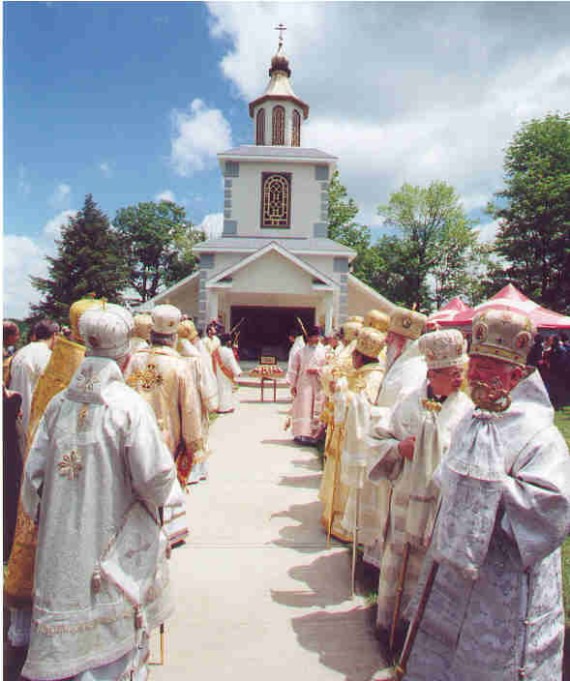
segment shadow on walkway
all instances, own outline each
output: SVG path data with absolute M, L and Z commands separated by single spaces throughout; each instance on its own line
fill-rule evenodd
M 307 589 L 289 590 L 272 590 L 271 594 L 274 601 L 282 605 L 301 608 L 318 607 L 322 608 L 342 603 L 350 597 L 350 554 L 346 552 L 334 552 L 321 556 L 309 565 L 302 565 L 291 568 L 288 573 L 292 578 L 306 585 Z
M 340 612 L 319 612 L 292 619 L 292 626 L 300 645 L 309 650 L 318 653 L 321 664 L 344 675 L 345 681 L 369 681 L 375 672 L 387 665 L 381 653 L 379 645 L 373 636 L 374 626 L 374 608 L 358 606 L 348 611 Z
M 321 531 L 320 522 L 321 503 L 317 501 L 306 504 L 297 504 L 290 506 L 287 510 L 272 514 L 270 519 L 289 518 L 297 523 L 279 529 L 279 538 L 272 541 L 273 545 L 294 549 L 302 553 L 313 553 L 322 551 L 326 546 L 326 538 L 325 533 Z M 335 545 L 336 541 L 330 545 Z
M 320 472 L 313 475 L 289 476 L 282 476 L 280 481 L 278 484 L 281 486 L 289 486 L 297 488 L 318 489 L 320 488 L 322 476 Z

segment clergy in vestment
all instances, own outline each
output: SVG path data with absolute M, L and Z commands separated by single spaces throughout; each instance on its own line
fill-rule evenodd
M 21 408 L 22 412 L 22 427 L 27 432 L 33 393 L 38 380 L 48 364 L 59 328 L 58 324 L 48 319 L 44 319 L 34 325 L 33 333 L 36 340 L 21 348 L 13 357 L 10 367 L 10 390 L 20 393 L 22 400 Z
M 216 375 L 218 387 L 218 414 L 230 413 L 234 411 L 237 403 L 236 386 L 236 379 L 242 372 L 232 349 L 232 339 L 230 334 L 223 334 L 220 338 L 220 347 L 214 350 L 212 354 Z
M 130 350 L 131 354 L 137 352 L 138 350 L 148 348 L 150 343 L 150 336 L 152 329 L 152 316 L 148 313 L 141 313 L 134 315 L 134 327 L 130 342 Z
M 553 423 L 554 412 L 539 373 L 525 364 L 535 331 L 528 317 L 511 311 L 490 309 L 474 316 L 468 376 L 473 406 L 458 425 L 448 453 L 434 475 L 441 493 L 441 506 L 424 570 L 433 580 L 431 589 L 421 585 L 414 599 L 426 606 L 405 675 L 407 681 L 509 681 L 516 678 L 532 681 L 553 681 L 562 679 L 564 627 L 560 547 L 570 531 L 570 458 L 566 442 Z
M 424 383 L 427 371 L 425 359 L 419 350 L 418 340 L 425 328 L 427 318 L 423 314 L 401 307 L 396 307 L 391 311 L 386 344 L 385 366 L 386 370 L 379 395 L 371 415 L 372 423 L 389 420 L 390 411 L 403 394 L 418 388 Z M 374 503 L 376 507 L 371 516 L 379 521 L 375 540 L 365 548 L 364 561 L 379 569 L 384 540 L 383 532 L 389 508 L 390 485 L 387 480 L 376 482 L 374 494 L 375 498 Z
M 306 345 L 295 356 L 290 376 L 291 392 L 293 399 L 291 410 L 291 421 L 293 438 L 297 443 L 302 444 L 314 445 L 322 434 L 323 426 L 320 418 L 324 400 L 324 395 L 321 385 L 321 372 L 325 362 L 326 352 L 320 341 L 322 331 L 319 326 L 314 326 L 309 330 Z
M 302 349 L 305 345 L 305 341 L 302 334 L 297 334 L 296 330 L 292 329 L 289 333 L 288 339 L 291 344 L 288 357 L 288 365 L 286 375 L 286 379 L 289 384 L 291 384 L 290 377 L 294 358 L 298 351 Z
M 177 349 L 181 356 L 191 358 L 196 364 L 197 383 L 201 409 L 203 442 L 202 450 L 194 454 L 191 473 L 188 479 L 188 485 L 207 479 L 208 471 L 208 459 L 211 453 L 208 442 L 209 426 L 209 415 L 218 410 L 218 394 L 217 381 L 213 373 L 211 357 L 202 345 L 198 332 L 193 321 L 188 319 L 180 322 L 178 329 L 178 340 Z
M 30 638 L 31 612 L 33 593 L 34 569 L 37 541 L 37 527 L 26 513 L 20 500 L 18 507 L 14 540 L 5 575 L 4 586 L 4 601 L 10 608 L 10 625 L 7 637 L 12 646 L 23 647 L 28 645 Z M 73 302 L 69 310 L 69 318 L 71 330 L 71 340 L 61 335 L 56 336 L 48 363 L 36 383 L 32 398 L 27 432 L 23 433 L 24 445 L 23 450 L 24 464 L 27 458 L 28 451 L 45 410 L 53 397 L 67 387 L 85 355 L 85 346 L 79 332 L 79 322 L 82 315 L 87 309 L 103 306 L 103 302 L 91 296 Z
M 159 508 L 169 495 L 176 478 L 173 463 L 159 433 L 154 416 L 145 402 L 125 384 L 121 371 L 128 357 L 132 316 L 123 308 L 112 304 L 87 310 L 80 320 L 81 332 L 87 343 L 89 356 L 84 359 L 67 389 L 57 394 L 50 402 L 39 425 L 25 468 L 22 496 L 24 509 L 39 524 L 31 640 L 22 676 L 34 681 L 70 680 L 145 679 L 149 632 L 167 617 L 173 608 L 168 597 L 167 543 L 159 523 Z
M 410 392 L 404 392 L 392 410 L 387 423 L 377 422 L 371 431 L 368 470 L 370 482 L 388 481 L 390 485 L 389 512 L 381 529 L 385 541 L 381 558 L 377 602 L 376 625 L 379 637 L 387 644 L 391 628 L 398 632 L 398 644 L 408 624 L 403 615 L 415 591 L 431 536 L 439 495 L 432 478 L 435 469 L 447 453 L 457 425 L 473 404 L 461 388 L 467 361 L 464 339 L 460 331 L 452 329 L 428 333 L 419 338 L 419 350 L 426 359 L 428 369 L 427 378 L 420 387 Z
M 3 323 L 3 385 L 8 388 L 10 381 L 10 367 L 14 354 L 16 345 L 20 338 L 20 333 L 18 325 L 14 322 L 6 319 Z
M 363 405 L 358 411 L 358 416 L 366 417 L 369 405 L 376 399 L 381 383 L 383 372 L 378 361 L 378 357 L 385 342 L 385 333 L 370 327 L 362 327 L 359 331 L 356 346 L 352 354 L 352 371 L 346 370 L 335 379 L 332 401 L 333 405 L 333 435 L 328 447 L 319 495 L 323 505 L 321 524 L 337 538 L 346 541 L 351 541 L 353 537 L 354 523 L 346 525 L 343 521 L 355 481 L 342 473 L 344 453 L 348 443 L 352 443 L 358 438 L 362 426 L 354 412 L 355 403 L 362 401 Z
M 151 312 L 153 323 L 151 334 L 151 347 L 140 350 L 131 357 L 125 372 L 127 384 L 136 390 L 153 409 L 165 442 L 176 464 L 180 484 L 184 489 L 191 471 L 193 457 L 203 449 L 202 416 L 195 363 L 181 357 L 175 349 L 181 314 L 179 309 L 170 304 L 157 305 Z M 180 489 L 175 486 L 172 498 L 165 503 L 164 516 L 165 529 L 173 546 L 183 541 L 188 533 L 185 511 L 185 499 Z

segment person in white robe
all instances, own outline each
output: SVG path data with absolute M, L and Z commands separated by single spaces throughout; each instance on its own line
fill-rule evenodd
M 220 339 L 221 344 L 218 349 L 213 351 L 212 357 L 214 361 L 218 386 L 218 413 L 224 414 L 233 412 L 237 405 L 236 380 L 242 371 L 235 357 L 232 347 L 232 339 L 230 334 L 223 334 Z
M 515 679 L 551 681 L 562 679 L 564 627 L 560 546 L 570 532 L 570 457 L 566 443 L 553 422 L 553 410 L 539 373 L 525 364 L 535 331 L 528 317 L 509 311 L 489 310 L 474 316 L 468 376 L 474 406 L 457 427 L 457 436 L 434 476 L 441 490 L 441 506 L 424 570 L 427 585 L 420 584 L 411 615 L 418 628 L 404 678 L 408 681 L 508 681 Z M 426 607 L 422 617 L 419 605 Z
M 397 634 L 393 643 L 397 649 L 408 626 L 404 613 L 415 591 L 431 536 L 439 495 L 432 479 L 433 472 L 448 450 L 457 425 L 472 405 L 471 399 L 461 390 L 467 361 L 464 338 L 458 330 L 443 330 L 426 334 L 419 339 L 419 350 L 426 359 L 428 368 L 426 381 L 417 389 L 403 394 L 392 410 L 385 426 L 378 423 L 372 428 L 369 443 L 368 475 L 371 482 L 390 481 L 389 511 L 380 532 L 385 538 L 381 559 L 377 601 L 376 625 L 379 638 L 387 646 L 391 634 Z
M 326 350 L 320 342 L 322 331 L 320 327 L 314 326 L 309 331 L 306 345 L 294 357 L 290 378 L 293 401 L 291 409 L 291 424 L 294 441 L 299 444 L 314 445 L 322 434 L 325 426 L 320 419 L 324 403 L 324 394 L 321 384 L 321 375 L 326 359 Z
M 133 322 L 129 311 L 109 303 L 103 308 L 86 310 L 79 324 L 89 353 L 73 376 L 70 386 L 52 399 L 42 417 L 25 468 L 22 497 L 25 510 L 39 525 L 35 574 L 31 640 L 22 676 L 33 681 L 61 679 L 80 681 L 110 681 L 116 679 L 145 679 L 149 633 L 172 613 L 167 564 L 167 541 L 160 524 L 160 510 L 177 479 L 174 464 L 159 432 L 154 414 L 144 400 L 125 384 L 121 371 L 128 359 L 129 337 Z
M 295 330 L 291 330 L 289 334 L 289 341 L 292 345 L 289 351 L 288 360 L 288 365 L 286 375 L 286 381 L 291 385 L 291 374 L 293 362 L 295 356 L 305 345 L 305 341 L 303 335 L 296 335 Z
M 401 307 L 397 307 L 391 312 L 386 343 L 386 371 L 376 403 L 370 414 L 371 424 L 385 422 L 390 417 L 390 411 L 403 394 L 418 388 L 424 383 L 427 369 L 425 359 L 419 351 L 418 340 L 424 330 L 427 319 L 423 314 Z M 377 481 L 374 494 L 370 496 L 376 506 L 375 510 L 370 509 L 369 517 L 380 521 L 377 527 L 376 538 L 365 546 L 364 561 L 379 569 L 384 540 L 383 530 L 389 509 L 390 486 L 387 481 Z M 368 526 L 362 534 L 369 538 L 373 528 Z M 369 485 L 365 480 L 364 486 Z
M 193 320 L 182 320 L 178 328 L 178 341 L 177 350 L 182 357 L 189 357 L 198 361 L 197 379 L 198 392 L 200 396 L 202 415 L 202 428 L 203 446 L 199 455 L 194 454 L 191 473 L 188 479 L 188 484 L 194 484 L 207 479 L 208 475 L 208 460 L 211 454 L 208 438 L 209 430 L 209 416 L 218 410 L 218 391 L 217 382 L 212 369 L 212 362 L 209 353 L 204 348 Z
M 22 397 L 21 407 L 22 415 L 22 427 L 25 433 L 27 432 L 33 393 L 38 380 L 48 363 L 51 356 L 51 352 L 60 326 L 51 320 L 45 319 L 34 325 L 33 332 L 36 340 L 21 348 L 14 356 L 11 362 L 9 390 L 20 393 Z

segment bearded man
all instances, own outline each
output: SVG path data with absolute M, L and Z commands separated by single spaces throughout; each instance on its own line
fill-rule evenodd
M 104 679 L 145 679 L 149 630 L 163 622 L 172 609 L 168 593 L 168 574 L 166 562 L 166 539 L 159 525 L 159 509 L 169 495 L 176 479 L 174 467 L 148 405 L 125 384 L 121 371 L 128 359 L 129 336 L 133 323 L 129 311 L 111 304 L 85 311 L 79 326 L 88 346 L 88 354 L 73 377 L 69 387 L 51 400 L 41 420 L 25 467 L 22 502 L 30 518 L 37 520 L 39 528 L 34 587 L 32 637 L 22 676 L 33 681 Z
M 460 390 L 467 361 L 463 336 L 457 329 L 430 332 L 419 339 L 418 348 L 427 363 L 427 378 L 418 389 L 403 394 L 393 408 L 388 422 L 378 422 L 371 430 L 368 476 L 371 482 L 388 481 L 390 485 L 389 508 L 381 534 L 385 538 L 381 559 L 377 603 L 376 627 L 379 637 L 384 644 L 394 640 L 396 631 L 400 640 L 407 627 L 403 614 L 415 590 L 430 540 L 438 499 L 438 492 L 432 481 L 433 472 L 448 450 L 457 425 L 472 404 L 467 395 Z
M 570 531 L 570 459 L 566 443 L 553 423 L 553 410 L 540 375 L 525 364 L 535 331 L 528 317 L 510 311 L 488 310 L 474 316 L 468 376 L 474 406 L 459 424 L 449 452 L 434 476 L 440 488 L 441 504 L 425 569 L 427 583 L 417 594 L 419 606 L 413 629 L 419 626 L 405 678 L 410 681 L 503 681 L 526 678 L 535 681 L 561 680 L 564 631 L 564 612 L 562 603 L 560 546 Z

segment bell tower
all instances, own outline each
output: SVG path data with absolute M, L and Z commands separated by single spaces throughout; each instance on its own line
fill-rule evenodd
M 308 118 L 309 112 L 309 106 L 295 95 L 290 82 L 291 70 L 288 59 L 284 54 L 283 45 L 283 32 L 287 28 L 282 24 L 276 27 L 279 32 L 279 36 L 277 52 L 272 58 L 269 71 L 270 81 L 263 95 L 252 101 L 249 105 L 249 113 L 253 121 L 254 144 L 258 146 L 278 146 L 301 147 L 302 122 Z

